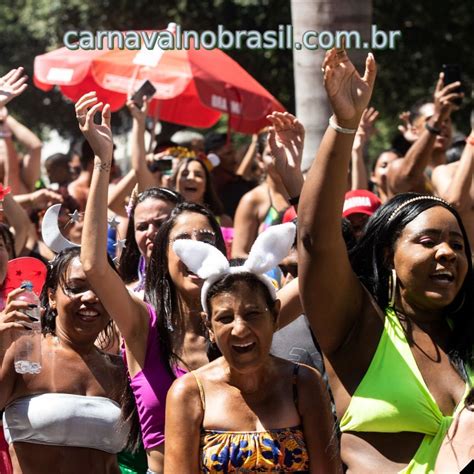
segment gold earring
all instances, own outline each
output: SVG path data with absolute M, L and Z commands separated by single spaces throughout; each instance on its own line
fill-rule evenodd
M 396 292 L 397 280 L 397 275 L 395 269 L 393 268 L 389 277 L 389 292 L 388 296 L 389 302 L 389 307 L 394 307 L 395 303 Z

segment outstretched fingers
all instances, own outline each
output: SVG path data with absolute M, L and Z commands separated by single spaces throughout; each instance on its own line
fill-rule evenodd
M 1 79 L 4 83 L 13 86 L 18 82 L 20 85 L 24 82 L 25 82 L 27 78 L 26 76 L 22 76 L 24 73 L 24 68 L 22 67 L 18 67 L 20 68 L 13 69 L 10 71 L 4 76 Z
M 85 102 L 91 100 L 92 98 L 96 98 L 97 94 L 96 91 L 91 91 L 91 92 L 84 94 L 76 103 L 76 109 L 83 106 Z
M 98 102 L 92 107 L 88 110 L 85 121 L 85 125 L 90 129 L 92 124 L 93 126 L 93 122 L 96 111 L 97 112 L 102 108 L 103 104 L 103 102 Z
M 442 71 L 439 75 L 438 80 L 436 84 L 435 91 L 435 93 L 438 93 L 443 89 L 444 85 L 444 74 Z
M 104 105 L 102 112 L 102 120 L 101 124 L 109 128 L 111 127 L 111 116 L 110 103 L 109 105 L 108 103 Z
M 441 95 L 444 95 L 448 93 L 449 92 L 453 92 L 462 85 L 460 81 L 456 81 L 445 86 L 441 91 Z
M 364 75 L 362 79 L 365 82 L 372 88 L 375 82 L 376 75 L 377 71 L 375 59 L 372 53 L 369 53 L 366 59 Z
M 85 125 L 89 108 L 97 102 L 96 92 L 92 91 L 82 96 L 77 102 L 75 106 L 76 117 L 81 127 Z

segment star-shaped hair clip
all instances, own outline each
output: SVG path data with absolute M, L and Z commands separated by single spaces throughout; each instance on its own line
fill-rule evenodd
M 78 223 L 82 214 L 83 213 L 79 213 L 77 209 L 72 213 L 67 214 L 69 215 L 71 219 L 70 220 L 68 223 Z
M 70 218 L 69 220 L 64 227 L 65 228 L 69 225 L 78 223 L 83 215 L 83 213 L 80 213 L 76 208 L 73 213 L 68 213 L 68 215 Z
M 120 251 L 122 251 L 126 246 L 126 239 L 117 239 L 116 243 L 113 245 Z
M 116 230 L 118 225 L 120 222 L 115 215 L 114 216 L 109 219 L 108 218 L 108 223 L 111 229 L 112 229 Z

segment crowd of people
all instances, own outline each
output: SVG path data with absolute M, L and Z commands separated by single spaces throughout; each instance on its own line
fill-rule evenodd
M 474 288 L 471 248 L 474 244 L 474 132 L 454 145 L 451 118 L 463 93 L 439 76 L 433 98 L 419 103 L 403 115 L 399 135 L 368 169 L 366 155 L 379 113 L 369 106 L 376 80 L 376 62 L 370 53 L 361 77 L 343 48 L 328 50 L 322 66 L 322 78 L 333 113 L 310 170 L 301 172 L 305 133 L 303 124 L 288 112 L 268 115 L 269 127 L 253 137 L 248 148 L 238 153 L 227 134 L 180 131 L 167 144 L 147 134 L 148 97 L 140 108 L 131 99 L 126 103 L 132 118 L 130 171 L 122 176 L 115 162 L 110 106 L 99 101 L 95 90 L 81 96 L 74 108 L 84 141 L 68 153 L 49 156 L 41 170 L 41 140 L 7 112 L 6 104 L 14 111 L 15 98 L 28 88 L 22 67 L 0 78 L 0 177 L 1 187 L 0 262 L 2 305 L 0 316 L 0 407 L 3 429 L 0 438 L 0 472 L 7 474 L 87 473 L 94 474 L 146 474 L 211 472 L 408 473 L 460 472 L 474 457 Z M 15 371 L 15 338 L 31 329 L 27 303 L 18 298 L 26 288 L 4 291 L 10 261 L 18 256 L 32 256 L 47 263 L 46 280 L 41 290 L 42 329 L 40 374 L 20 374 Z M 54 223 L 44 213 L 56 203 L 62 205 Z M 156 141 L 153 153 L 147 153 L 147 138 Z

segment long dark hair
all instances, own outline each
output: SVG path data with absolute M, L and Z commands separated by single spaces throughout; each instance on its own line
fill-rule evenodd
M 171 204 L 176 205 L 183 201 L 183 197 L 178 193 L 172 190 L 165 188 L 151 187 L 139 194 L 137 198 L 130 208 L 130 213 L 126 235 L 126 240 L 127 244 L 121 254 L 119 262 L 119 272 L 121 277 L 126 284 L 134 282 L 138 279 L 138 268 L 140 256 L 140 252 L 135 239 L 135 225 L 134 216 L 137 205 L 149 199 L 161 200 Z
M 168 256 L 169 236 L 179 216 L 185 213 L 196 213 L 205 216 L 216 235 L 216 248 L 226 255 L 226 248 L 220 227 L 214 215 L 205 207 L 194 203 L 185 202 L 176 206 L 168 220 L 162 225 L 157 233 L 147 270 L 145 285 L 145 301 L 149 302 L 157 311 L 158 342 L 162 357 L 172 378 L 176 378 L 172 368 L 179 361 L 179 357 L 173 352 L 172 347 L 169 326 L 170 321 L 179 326 L 182 321 L 178 308 L 178 298 L 168 270 Z M 173 321 L 175 317 L 179 318 L 177 322 Z
M 63 288 L 66 281 L 67 271 L 73 259 L 80 257 L 80 247 L 72 247 L 61 251 L 48 265 L 46 279 L 40 296 L 41 304 L 45 310 L 42 319 L 42 331 L 44 335 L 49 334 L 55 335 L 57 311 L 49 305 L 49 292 L 56 292 L 58 287 Z M 141 437 L 140 426 L 135 399 L 128 380 L 127 380 L 123 391 L 120 395 L 120 403 L 123 423 L 130 423 L 130 429 L 127 441 L 126 449 L 133 451 L 139 448 Z M 104 330 L 98 336 L 98 340 L 107 345 L 114 338 L 114 333 L 111 320 Z M 108 256 L 109 263 L 115 269 L 113 262 Z
M 458 369 L 460 361 L 472 366 L 473 362 L 474 332 L 474 320 L 472 316 L 474 308 L 474 285 L 472 271 L 471 250 L 464 225 L 457 211 L 449 203 L 416 193 L 404 193 L 394 197 L 381 206 L 371 217 L 366 225 L 364 234 L 349 254 L 354 271 L 364 285 L 374 297 L 380 307 L 385 309 L 388 305 L 389 277 L 393 263 L 393 256 L 395 244 L 406 225 L 416 218 L 422 212 L 435 206 L 443 207 L 453 214 L 461 230 L 468 266 L 467 275 L 458 294 L 452 303 L 445 308 L 444 314 L 452 323 L 452 336 L 448 354 L 451 360 Z M 419 198 L 407 204 L 402 205 L 413 198 Z
M 205 174 L 206 180 L 206 184 L 203 199 L 204 205 L 210 209 L 214 214 L 216 216 L 220 216 L 224 214 L 224 207 L 217 193 L 213 184 L 212 178 L 208 170 L 203 161 L 197 158 L 187 158 L 181 160 L 170 179 L 170 185 L 176 190 L 178 176 L 181 170 L 188 167 L 189 164 L 193 162 L 198 162 L 201 166 Z
M 8 252 L 8 259 L 10 260 L 16 258 L 15 247 L 15 242 L 14 237 L 9 228 L 5 223 L 0 223 L 0 238 L 2 238 L 5 244 L 5 246 Z

